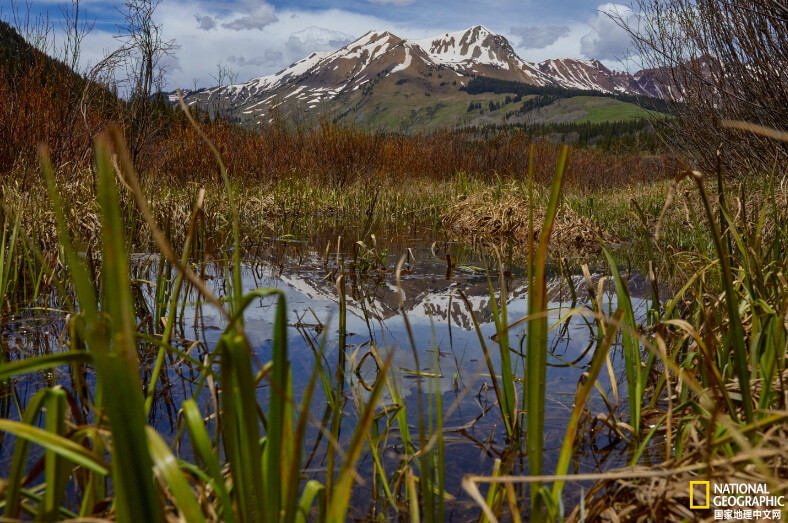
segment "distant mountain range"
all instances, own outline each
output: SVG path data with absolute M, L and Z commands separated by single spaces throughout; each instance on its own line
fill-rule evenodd
M 633 74 L 610 70 L 597 60 L 556 59 L 533 63 L 520 59 L 506 38 L 479 25 L 468 29 L 421 40 L 403 39 L 389 32 L 370 31 L 355 41 L 333 52 L 314 53 L 273 75 L 253 79 L 245 83 L 183 92 L 188 104 L 198 104 L 204 110 L 223 113 L 246 125 L 270 121 L 275 113 L 302 121 L 315 120 L 321 117 L 351 122 L 364 127 L 404 131 L 434 127 L 523 122 L 555 123 L 625 119 L 646 114 L 633 104 L 634 97 L 664 98 L 665 91 L 656 70 L 644 70 Z M 514 96 L 505 96 L 505 90 L 493 88 L 483 94 L 468 88 L 476 77 L 501 81 Z M 536 103 L 533 111 L 525 111 L 520 103 L 544 95 L 553 96 L 549 103 Z M 517 85 L 534 88 L 524 92 Z M 174 93 L 168 93 L 173 103 L 177 99 Z M 556 96 L 557 90 L 565 91 L 563 96 Z

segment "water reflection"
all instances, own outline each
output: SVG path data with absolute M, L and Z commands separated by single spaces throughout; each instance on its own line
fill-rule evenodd
M 447 487 L 456 500 L 448 505 L 451 515 L 459 518 L 473 507 L 459 486 L 463 473 L 490 473 L 494 459 L 513 459 L 515 473 L 528 473 L 524 455 L 509 456 L 496 400 L 474 325 L 477 321 L 496 369 L 500 358 L 495 346 L 486 268 L 497 264 L 465 246 L 450 243 L 430 244 L 414 241 L 390 245 L 371 254 L 354 245 L 318 251 L 305 244 L 287 239 L 252 246 L 246 253 L 242 277 L 245 291 L 267 286 L 281 288 L 287 299 L 291 364 L 296 401 L 312 375 L 316 358 L 322 358 L 332 376 L 342 369 L 346 390 L 374 382 L 378 371 L 372 352 L 392 356 L 393 377 L 399 384 L 412 428 L 418 425 L 419 401 L 428 404 L 437 387 L 448 415 L 444 421 Z M 225 326 L 223 316 L 198 302 L 195 292 L 189 289 L 172 341 L 181 354 L 169 354 L 150 412 L 150 422 L 164 435 L 177 436 L 179 403 L 195 394 L 201 376 L 194 363 L 209 355 Z M 595 328 L 582 316 L 574 316 L 550 331 L 545 432 L 547 472 L 557 458 L 578 383 L 595 346 Z M 3 323 L 3 350 L 8 361 L 63 350 L 68 338 L 66 317 L 59 312 L 30 310 Z M 94 414 L 89 408 L 94 382 L 91 369 L 85 366 L 77 376 L 71 367 L 61 367 L 52 373 L 29 375 L 5 387 L 0 406 L 4 417 L 17 418 L 28 399 L 40 387 L 60 384 L 68 390 L 73 408 L 87 424 Z M 578 472 L 601 471 L 625 464 L 628 446 L 611 429 L 590 420 L 586 426 L 594 428 L 594 435 L 580 440 L 573 469 Z M 156 332 L 156 274 L 162 270 L 158 257 L 142 255 L 134 258 L 135 298 L 138 302 L 140 329 Z M 584 277 L 558 268 L 549 275 L 550 325 L 588 301 Z M 255 358 L 261 363 L 270 360 L 276 299 L 266 298 L 255 301 L 245 314 L 246 328 Z M 307 434 L 305 465 L 308 474 L 319 479 L 325 474 L 327 443 L 318 427 L 326 417 L 326 399 L 319 387 L 309 409 L 313 421 Z M 527 270 L 514 261 L 504 265 L 510 322 L 527 315 Z M 347 358 L 339 357 L 337 275 L 343 274 L 347 303 Z M 206 262 L 198 268 L 218 296 L 226 295 L 228 273 L 223 262 Z M 638 275 L 630 275 L 630 289 L 638 321 L 643 321 L 646 308 L 646 281 Z M 404 452 L 395 426 L 390 428 L 384 464 L 395 469 Z M 366 484 L 356 487 L 356 517 L 369 517 L 373 486 Z M 156 354 L 155 344 L 140 344 L 142 382 L 147 384 Z M 526 337 L 524 322 L 510 329 L 511 350 L 522 354 Z M 216 400 L 216 388 L 201 387 L 196 399 L 207 412 Z M 0 469 L 7 474 L 12 448 L 11 439 L 0 439 Z M 355 420 L 349 403 L 340 433 L 341 444 L 350 437 Z M 619 383 L 623 383 L 623 362 L 618 345 L 610 355 Z M 588 406 L 591 417 L 609 410 L 597 393 Z M 396 281 L 394 268 L 402 255 L 406 258 L 399 288 Z M 601 389 L 611 396 L 610 376 L 604 372 L 599 377 Z M 359 461 L 359 470 L 370 473 L 373 466 L 369 453 Z M 615 297 L 607 291 L 602 302 L 606 309 L 615 310 Z M 264 379 L 257 395 L 265 410 L 268 390 Z M 523 376 L 523 358 L 514 357 L 515 375 Z M 569 484 L 565 500 L 578 494 Z M 590 273 L 595 286 L 602 274 Z M 497 272 L 492 269 L 493 286 L 497 289 Z M 187 457 L 188 445 L 181 445 L 181 454 Z M 456 293 L 466 294 L 470 308 Z

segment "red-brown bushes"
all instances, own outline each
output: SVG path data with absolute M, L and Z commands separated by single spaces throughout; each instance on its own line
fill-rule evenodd
M 36 162 L 36 146 L 40 143 L 47 144 L 56 164 L 86 164 L 91 158 L 92 140 L 123 107 L 110 92 L 92 84 L 86 93 L 86 81 L 72 72 L 65 66 L 41 54 L 24 67 L 11 68 L 8 63 L 0 62 L 0 153 L 0 172 L 7 173 L 16 165 Z
M 340 188 L 356 182 L 375 183 L 381 182 L 404 183 L 415 177 L 445 181 L 462 172 L 472 178 L 489 181 L 498 178 L 523 178 L 527 172 L 530 137 L 521 132 L 499 135 L 491 139 L 481 140 L 462 132 L 444 131 L 410 136 L 390 134 L 374 134 L 351 128 L 325 123 L 314 129 L 289 129 L 279 124 L 256 132 L 226 122 L 218 121 L 207 125 L 207 133 L 222 154 L 232 175 L 245 182 L 273 183 L 285 176 L 299 175 L 313 182 Z M 572 151 L 570 184 L 581 189 L 646 182 L 671 176 L 676 167 L 664 158 L 632 154 L 615 156 L 590 148 Z M 145 165 L 151 176 L 171 176 L 177 179 L 216 179 L 218 171 L 207 149 L 193 130 L 187 127 L 174 126 L 169 135 L 157 142 Z M 541 142 L 536 147 L 535 170 L 537 181 L 547 182 L 551 178 L 558 146 Z

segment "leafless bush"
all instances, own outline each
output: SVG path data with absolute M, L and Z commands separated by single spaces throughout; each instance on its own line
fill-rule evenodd
M 127 133 L 126 137 L 132 157 L 136 160 L 141 153 L 161 131 L 160 119 L 156 118 L 154 107 L 151 103 L 151 97 L 154 92 L 162 90 L 165 71 L 161 61 L 166 57 L 171 57 L 175 51 L 179 47 L 174 40 L 165 40 L 162 35 L 162 26 L 156 17 L 156 11 L 162 0 L 126 0 L 118 11 L 123 17 L 123 22 L 118 27 L 121 33 L 117 37 L 121 44 L 121 48 L 115 52 L 116 56 L 125 58 L 126 75 L 128 88 Z
M 652 75 L 669 89 L 669 97 L 679 118 L 666 122 L 669 139 L 682 153 L 697 160 L 701 168 L 712 169 L 716 166 L 718 149 L 730 172 L 764 172 L 785 164 L 787 145 L 751 134 L 725 128 L 720 124 L 726 120 L 741 120 L 784 131 L 788 123 L 788 77 L 785 72 L 788 66 L 788 9 L 783 0 L 635 0 L 634 11 L 641 13 L 636 27 L 622 15 L 612 17 L 631 34 L 637 52 Z

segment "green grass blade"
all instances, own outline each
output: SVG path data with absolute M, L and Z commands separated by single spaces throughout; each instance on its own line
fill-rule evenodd
M 294 458 L 292 454 L 292 442 L 290 438 L 292 433 L 292 387 L 290 381 L 290 369 L 287 352 L 287 326 L 286 303 L 284 295 L 279 294 L 274 323 L 273 352 L 273 365 L 270 378 L 271 387 L 270 391 L 267 440 L 264 463 L 266 470 L 266 501 L 267 515 L 270 521 L 278 518 L 282 503 L 282 485 L 287 483 L 288 466 Z
M 624 318 L 622 332 L 622 340 L 628 389 L 628 397 L 630 416 L 630 424 L 637 434 L 640 428 L 640 420 L 643 390 L 643 375 L 641 367 L 641 357 L 639 344 L 634 334 L 637 328 L 632 305 L 627 288 L 622 279 L 616 262 L 608 248 L 603 245 L 602 249 L 611 269 L 613 279 L 616 288 L 618 307 L 624 311 Z
M 17 518 L 19 511 L 20 496 L 29 447 L 29 440 L 24 438 L 20 438 L 16 441 L 9 471 L 9 478 L 2 493 L 5 500 L 5 509 L 3 515 L 8 518 Z M 30 399 L 22 415 L 22 426 L 28 426 L 34 424 L 46 399 L 48 393 L 48 389 L 41 389 L 34 394 Z
M 741 392 L 745 418 L 747 422 L 752 422 L 753 414 L 750 386 L 750 371 L 748 363 L 747 347 L 745 341 L 744 331 L 739 310 L 739 299 L 733 283 L 733 276 L 730 264 L 730 259 L 724 247 L 702 180 L 702 175 L 694 171 L 687 174 L 692 176 L 698 187 L 721 268 L 721 273 L 728 319 L 729 339 L 733 353 L 735 370 L 739 379 L 739 386 Z
M 177 460 L 161 437 L 151 426 L 146 427 L 150 453 L 156 473 L 167 486 L 170 493 L 170 498 L 179 510 L 180 515 L 185 521 L 198 523 L 205 522 L 205 517 L 195 498 L 194 494 L 178 464 Z
M 529 296 L 529 313 L 526 364 L 527 368 L 526 383 L 527 412 L 526 419 L 529 473 L 533 475 L 541 475 L 543 467 L 545 390 L 546 386 L 546 358 L 548 345 L 546 265 L 550 238 L 560 202 L 568 156 L 568 147 L 564 146 L 561 150 L 555 172 L 536 254 L 534 260 L 532 283 Z M 542 484 L 534 481 L 531 485 L 531 516 L 536 522 L 541 519 L 541 506 L 538 493 Z
M 104 460 L 89 450 L 71 440 L 48 431 L 23 422 L 18 422 L 4 419 L 0 419 L 0 430 L 30 442 L 35 443 L 78 465 L 100 474 L 109 474 L 109 466 Z
M 254 381 L 249 363 L 248 350 L 242 335 L 235 332 L 228 332 L 221 337 L 217 346 L 221 356 L 222 408 L 222 437 L 234 484 L 233 493 L 239 505 L 239 520 L 244 521 L 253 521 L 263 518 L 266 513 L 261 451 Z
M 298 509 L 294 519 L 295 523 L 305 523 L 310 520 L 309 515 L 311 508 L 314 503 L 315 498 L 325 491 L 324 486 L 315 480 L 311 480 L 306 483 L 298 504 Z
M 39 520 L 51 521 L 57 518 L 61 502 L 65 494 L 69 470 L 64 459 L 49 448 L 45 453 L 45 479 L 46 489 L 38 516 Z M 45 402 L 46 417 L 45 422 L 45 430 L 53 434 L 63 437 L 66 431 L 65 422 L 66 394 L 61 387 L 55 387 L 49 390 Z
M 214 451 L 210 439 L 204 425 L 204 420 L 194 399 L 187 399 L 182 405 L 184 419 L 195 454 L 201 460 L 211 479 L 211 485 L 222 504 L 217 508 L 217 513 L 224 522 L 235 523 L 232 503 L 221 470 L 221 466 L 217 455 Z
M 112 352 L 98 355 L 96 359 L 98 377 L 111 392 L 103 395 L 112 430 L 113 454 L 113 479 L 117 502 L 118 519 L 122 521 L 160 521 L 163 517 L 162 507 L 153 481 L 152 464 L 147 441 L 142 387 L 138 372 L 139 364 L 136 346 L 136 328 L 129 281 L 129 267 L 125 244 L 124 223 L 120 214 L 114 172 L 111 164 L 108 140 L 99 140 L 96 150 L 97 190 L 101 216 L 103 283 L 102 310 L 111 318 L 109 333 Z
M 516 429 L 516 400 L 510 350 L 509 345 L 506 286 L 501 263 L 499 258 L 501 301 L 499 308 L 488 272 L 487 278 L 488 284 L 488 293 L 490 297 L 490 304 L 497 335 L 497 341 L 499 348 L 499 354 L 501 362 L 501 369 L 502 403 L 501 407 L 508 435 L 512 437 Z
M 0 365 L 0 381 L 10 378 L 54 368 L 63 365 L 89 363 L 93 360 L 91 353 L 76 351 L 69 352 L 50 354 L 28 358 Z

